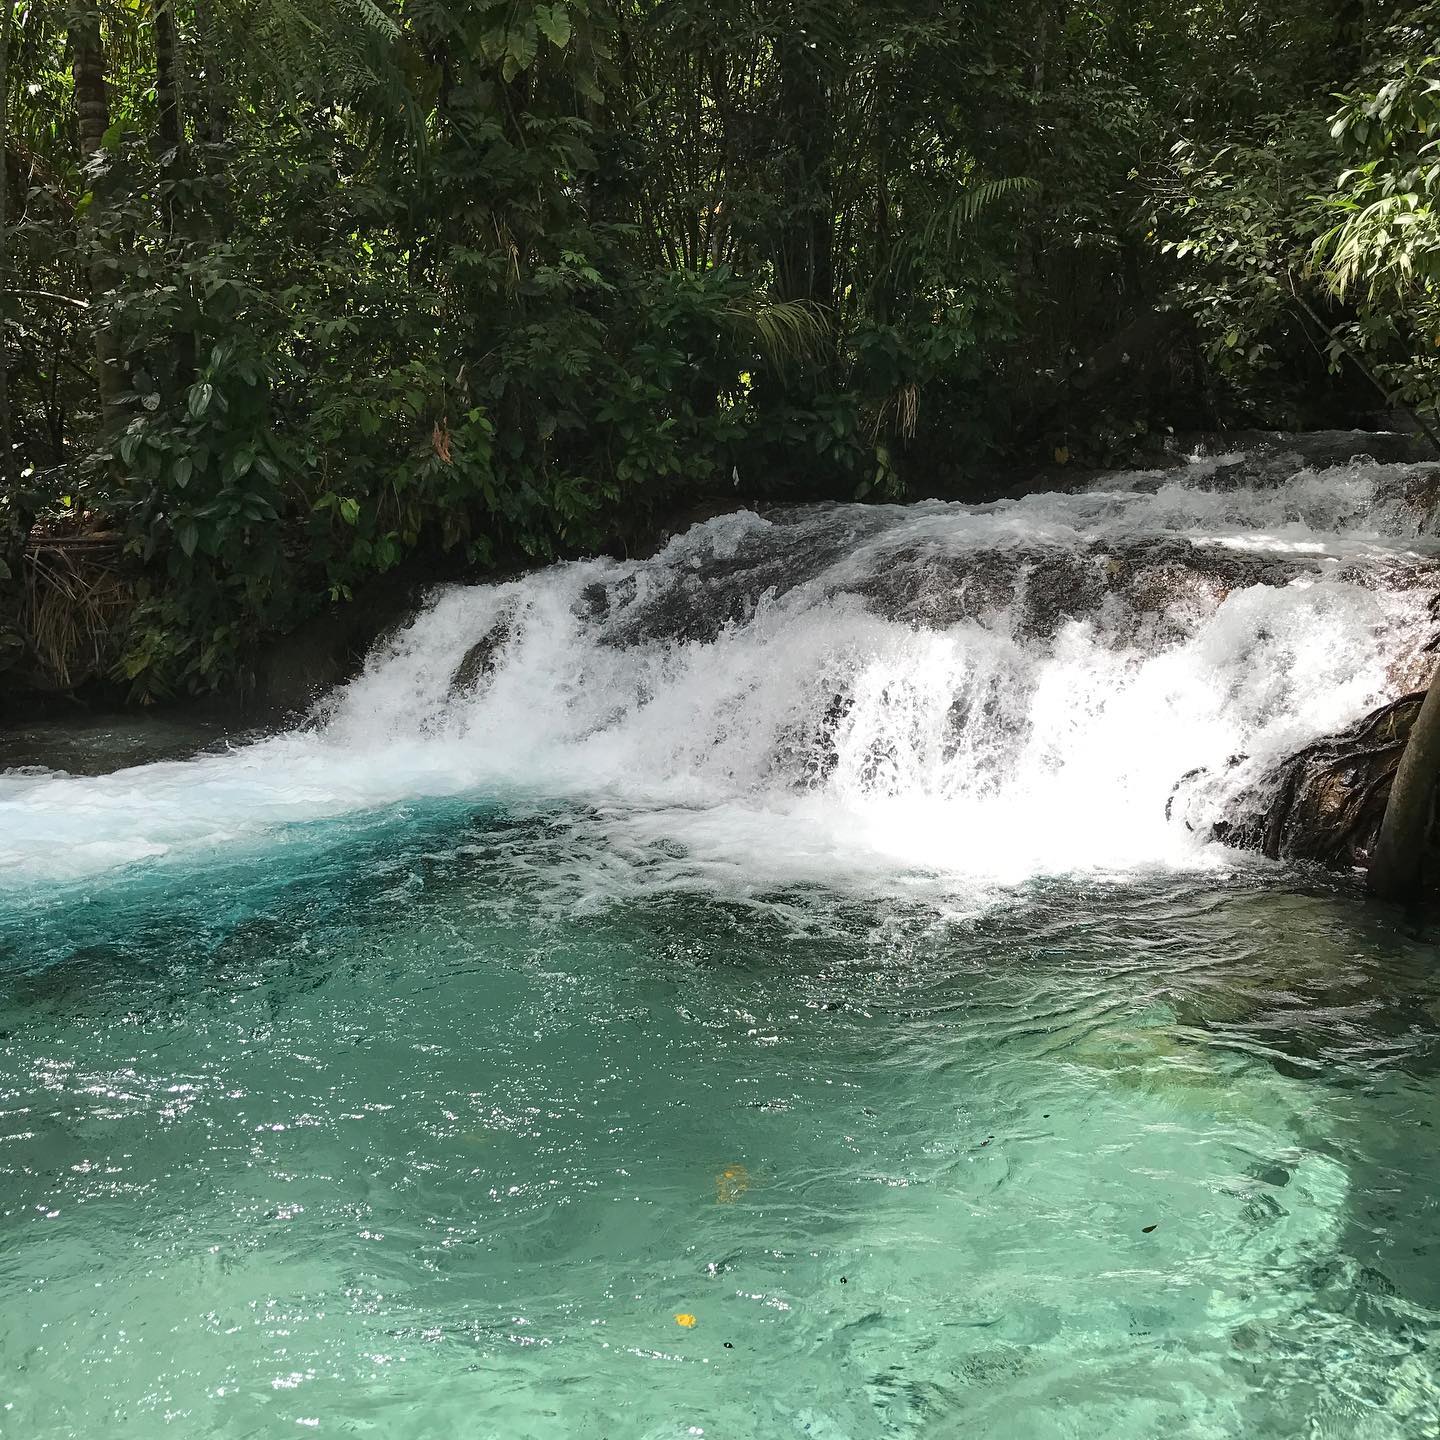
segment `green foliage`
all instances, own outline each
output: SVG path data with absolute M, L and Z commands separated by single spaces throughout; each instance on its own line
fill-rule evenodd
M 401 566 L 431 575 L 583 551 L 697 496 L 897 499 L 921 491 L 963 494 L 967 476 L 1001 459 L 1116 458 L 1133 438 L 1163 425 L 1238 417 L 1294 423 L 1333 403 L 1334 371 L 1356 350 L 1398 397 L 1433 406 L 1439 99 L 1433 6 L 1376 0 L 1382 31 L 1321 0 L 1173 7 L 1154 0 L 1057 8 L 1048 0 L 807 0 L 780 7 L 749 0 L 223 0 L 218 9 L 177 0 L 169 41 L 149 0 L 101 0 L 100 52 L 87 58 L 81 11 L 3 0 L 9 8 L 0 323 L 9 520 L 119 534 L 136 603 L 114 646 L 115 677 L 140 699 L 205 690 L 242 680 L 258 644 Z M 1168 353 L 1145 357 L 1146 384 L 1072 400 L 1073 376 L 1102 343 L 1157 306 L 1189 317 Z M 102 82 L 104 135 L 89 145 L 77 98 L 82 72 Z
M 1440 55 L 1397 57 L 1400 70 L 1372 91 L 1346 95 L 1332 126 L 1333 137 L 1349 143 L 1358 161 L 1340 177 L 1339 189 L 1330 206 L 1344 217 L 1317 241 L 1314 254 L 1327 270 L 1337 295 L 1358 291 L 1372 299 L 1386 298 L 1403 302 L 1432 288 L 1440 274 L 1440 107 Z
M 1349 305 L 1352 315 L 1341 337 L 1351 349 L 1366 356 L 1394 398 L 1433 415 L 1440 406 L 1440 52 L 1440 5 L 1421 5 L 1386 32 L 1362 86 L 1343 94 L 1330 134 L 1345 147 L 1352 162 L 1325 201 L 1331 225 L 1313 243 L 1314 262 L 1335 297 Z
M 1148 218 L 1150 235 L 1162 254 L 1178 263 L 1171 293 L 1191 316 L 1214 381 L 1242 402 L 1264 406 L 1268 388 L 1273 418 L 1294 423 L 1299 417 L 1278 405 L 1277 387 L 1283 389 L 1304 317 L 1296 308 L 1296 286 L 1302 284 L 1311 244 L 1323 224 L 1323 212 L 1314 198 L 1333 166 L 1333 153 L 1316 115 L 1257 116 L 1245 133 L 1220 146 L 1207 146 L 1189 138 L 1176 142 Z

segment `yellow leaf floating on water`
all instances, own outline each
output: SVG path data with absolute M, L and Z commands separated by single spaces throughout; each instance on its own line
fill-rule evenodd
M 1068 463 L 1070 458 L 1070 452 L 1066 446 L 1055 447 L 1054 454 L 1055 463 L 1059 465 L 1064 465 Z
M 750 1188 L 750 1179 L 746 1166 L 735 1164 L 726 1167 L 716 1178 L 716 1193 L 717 1203 L 724 1204 L 733 1203 Z
M 676 1324 L 685 1328 L 691 1328 L 695 1326 L 697 1322 L 697 1316 L 687 1313 L 677 1313 L 674 1317 Z

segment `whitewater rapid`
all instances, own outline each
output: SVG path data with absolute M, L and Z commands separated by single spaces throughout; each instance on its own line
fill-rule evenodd
M 1320 470 L 1283 457 L 1209 456 L 1177 469 L 1103 477 L 1085 490 L 982 505 L 832 506 L 728 515 L 694 527 L 649 560 L 563 563 L 502 584 L 443 589 L 304 727 L 238 749 L 87 778 L 29 772 L 0 775 L 0 885 L 79 877 L 236 844 L 270 844 L 294 825 L 437 796 L 473 796 L 517 812 L 563 816 L 599 890 L 651 883 L 773 887 L 807 882 L 889 888 L 1017 882 L 1034 875 L 1237 864 L 1237 857 L 1198 838 L 1234 795 L 1274 760 L 1428 679 L 1437 544 L 1428 520 L 1437 467 L 1357 461 Z M 1179 778 L 1201 766 L 1217 777 L 1185 815 L 1166 815 Z

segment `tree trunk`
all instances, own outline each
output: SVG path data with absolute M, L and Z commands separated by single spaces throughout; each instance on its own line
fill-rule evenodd
M 1337 0 L 1334 12 L 1334 40 L 1332 50 L 1333 79 L 1337 85 L 1347 85 L 1359 75 L 1367 59 L 1367 41 L 1370 28 L 1369 6 L 1366 0 Z
M 229 134 L 229 113 L 220 58 L 219 28 L 209 4 L 198 3 L 192 7 L 192 18 L 198 40 L 203 70 L 203 107 L 197 103 L 196 127 L 199 138 L 208 145 L 217 146 L 223 143 Z M 203 124 L 200 116 L 203 109 Z
M 94 11 L 76 16 L 69 29 L 77 124 L 82 160 L 88 164 L 100 153 L 110 123 L 99 17 Z M 82 232 L 89 242 L 89 277 L 92 305 L 112 287 L 112 267 L 105 251 L 101 221 L 101 185 L 93 181 L 92 197 L 82 222 Z M 94 345 L 103 422 L 107 423 L 115 417 L 122 379 L 118 364 L 114 337 L 106 321 L 101 317 L 94 325 Z
M 14 11 L 14 0 L 0 0 L 0 277 L 10 275 L 8 223 L 9 177 L 8 145 L 9 139 L 9 109 L 8 105 L 9 53 Z M 11 479 L 13 453 L 9 387 L 8 347 L 0 330 L 0 485 Z M 7 300 L 0 296 L 0 326 Z
M 18 484 L 19 468 L 14 462 L 9 390 L 8 344 L 0 340 L 0 491 L 8 501 L 0 513 L 0 596 L 4 596 L 4 612 L 13 614 L 13 597 L 18 592 L 23 572 L 25 546 L 34 522 L 32 506 Z M 15 0 L 0 0 L 0 113 L 0 287 L 12 273 L 9 264 L 8 206 L 10 185 L 9 156 L 9 56 Z M 16 630 L 0 619 L 0 670 L 23 646 Z M 0 297 L 0 324 L 9 298 Z
M 179 188 L 189 171 L 185 155 L 183 111 L 176 63 L 177 29 L 173 0 L 155 0 L 153 11 L 157 107 L 157 136 L 161 152 L 159 163 L 161 178 L 172 186 L 164 203 L 170 240 L 185 240 L 189 231 L 187 206 Z M 180 389 L 187 389 L 195 377 L 196 339 L 193 328 L 183 328 L 176 337 L 174 348 L 175 382 Z M 195 302 L 192 283 L 187 281 L 186 288 L 193 309 Z
M 1410 734 L 1394 778 L 1368 874 L 1368 888 L 1380 898 L 1408 901 L 1419 892 L 1440 769 L 1440 667 L 1436 671 Z
M 829 100 L 817 44 L 802 28 L 785 34 L 778 42 L 780 134 L 786 137 L 785 188 L 793 208 L 781 231 L 775 262 L 775 292 L 781 301 L 802 300 L 829 308 L 834 302 L 834 260 L 831 241 L 833 210 Z
M 179 147 L 182 138 L 179 92 L 176 76 L 176 28 L 172 0 L 159 0 L 154 9 L 154 31 L 156 66 L 156 89 L 158 112 L 158 134 L 163 145 L 172 149 Z

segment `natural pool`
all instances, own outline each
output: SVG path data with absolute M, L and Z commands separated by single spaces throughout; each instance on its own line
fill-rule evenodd
M 446 802 L 311 827 L 224 861 L 7 899 L 0 922 L 1 1433 L 7 1436 L 275 1436 L 308 1431 L 400 1437 L 941 1436 L 1433 1436 L 1440 1416 L 1440 967 L 1395 915 L 1284 877 L 1035 884 L 967 918 L 799 891 L 742 900 L 669 892 L 622 907 L 554 902 L 587 859 L 573 817 Z
M 308 726 L 236 747 L 171 726 L 7 739 L 0 759 L 0 1438 L 263 1440 L 312 1432 L 402 1440 L 881 1440 L 1431 1440 L 1440 1435 L 1440 960 L 1426 921 L 1365 901 L 1352 880 L 1286 869 L 1205 843 L 1206 826 L 1277 757 L 1402 691 L 1433 665 L 1436 542 L 1409 497 L 1427 468 L 1231 460 L 998 506 L 845 507 L 712 521 L 649 562 L 592 562 L 441 596 Z

